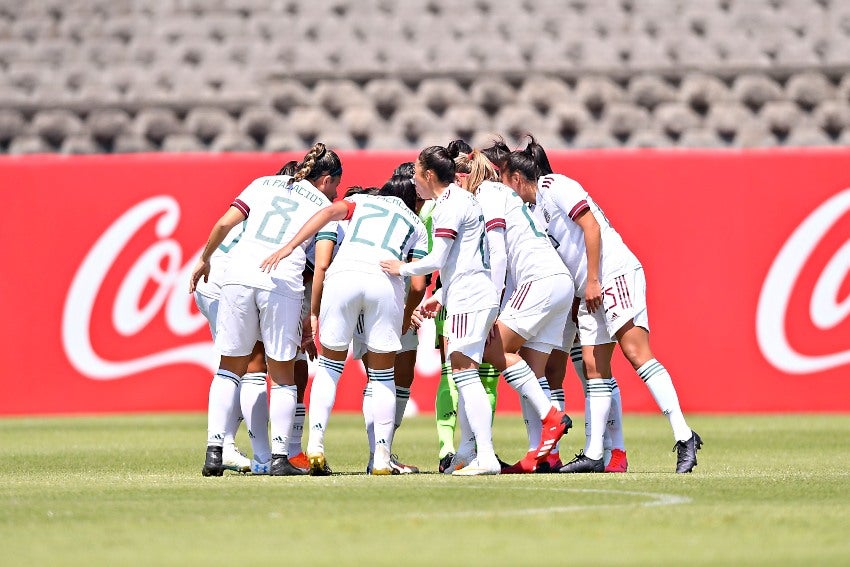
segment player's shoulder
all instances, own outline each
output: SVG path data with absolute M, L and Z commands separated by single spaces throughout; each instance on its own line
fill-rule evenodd
M 552 173 L 541 177 L 538 181 L 539 188 L 544 189 L 551 189 L 568 190 L 586 192 L 579 182 L 562 174 Z

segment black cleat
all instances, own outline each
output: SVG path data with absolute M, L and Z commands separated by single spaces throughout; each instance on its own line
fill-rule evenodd
M 307 475 L 308 471 L 295 466 L 288 459 L 287 455 L 273 454 L 269 474 L 271 476 L 286 476 Z
M 506 469 L 511 467 L 512 466 L 508 463 L 507 463 L 500 459 L 498 455 L 496 455 L 497 461 L 499 462 L 500 466 L 503 471 Z M 439 472 L 443 472 L 442 470 Z
M 677 441 L 672 450 L 677 452 L 677 462 L 676 473 L 690 473 L 697 464 L 697 451 L 702 447 L 702 441 L 699 435 L 694 430 L 690 439 L 686 441 Z
M 559 473 L 603 473 L 605 468 L 604 462 L 604 458 L 596 459 L 592 459 L 588 457 L 581 450 L 580 453 L 575 456 L 575 458 L 559 469 Z
M 438 469 L 440 473 L 444 473 L 446 469 L 450 467 L 454 454 L 453 452 L 448 452 L 444 457 L 440 459 Z
M 205 462 L 202 470 L 202 474 L 204 477 L 215 476 L 219 477 L 223 475 L 224 466 L 223 465 L 222 452 L 223 450 L 221 446 L 213 446 L 209 445 L 206 450 Z

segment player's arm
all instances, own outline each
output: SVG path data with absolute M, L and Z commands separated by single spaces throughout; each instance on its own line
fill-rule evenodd
M 349 201 L 343 200 L 334 203 L 316 212 L 301 228 L 292 239 L 281 248 L 263 261 L 260 267 L 264 272 L 270 272 L 276 268 L 280 261 L 287 257 L 299 246 L 318 232 L 330 222 L 342 220 L 349 216 L 353 206 Z
M 487 222 L 487 237 L 490 259 L 490 271 L 491 279 L 495 286 L 497 291 L 497 296 L 501 299 L 504 288 L 507 268 L 507 257 L 505 235 L 504 220 L 501 225 L 495 225 L 491 228 L 491 223 Z
M 208 281 L 210 266 L 210 259 L 213 253 L 221 244 L 232 229 L 247 218 L 245 212 L 247 208 L 243 209 L 238 206 L 238 199 L 215 224 L 210 234 L 207 242 L 191 274 L 189 293 L 193 293 L 201 277 L 203 277 L 205 282 Z
M 454 241 L 454 237 L 442 237 L 436 236 L 433 241 L 432 251 L 419 261 L 414 263 L 407 263 L 397 260 L 384 260 L 380 262 L 382 267 L 385 272 L 391 275 L 412 276 L 421 276 L 441 269 L 447 259 L 452 245 Z
M 323 288 L 326 272 L 330 265 L 333 256 L 334 240 L 317 240 L 315 247 L 315 261 L 312 282 L 312 290 L 310 316 L 314 331 L 317 327 L 316 325 L 320 312 Z
M 574 220 L 583 231 L 585 243 L 587 260 L 587 282 L 585 294 L 585 299 L 588 311 L 592 313 L 602 307 L 602 291 L 599 276 L 601 261 L 601 228 L 589 208 L 577 214 Z

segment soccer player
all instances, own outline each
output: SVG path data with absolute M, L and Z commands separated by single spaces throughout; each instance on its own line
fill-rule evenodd
M 571 420 L 561 411 L 553 407 L 547 393 L 549 388 L 545 376 L 546 363 L 553 348 L 560 345 L 575 293 L 573 280 L 548 238 L 545 231 L 532 216 L 526 203 L 510 188 L 496 181 L 498 177 L 495 167 L 484 154 L 475 150 L 469 154 L 457 156 L 458 171 L 464 174 L 462 187 L 474 194 L 483 211 L 489 245 L 492 281 L 501 297 L 507 279 L 511 282 L 513 292 L 505 294 L 495 332 L 484 353 L 484 359 L 501 371 L 509 385 L 520 394 L 529 440 L 529 450 L 525 458 L 501 472 L 506 473 L 531 473 L 547 458 L 557 439 L 545 446 L 541 437 L 544 430 L 563 421 L 565 430 L 571 426 Z
M 369 353 L 365 360 L 372 393 L 372 411 L 374 418 L 375 447 L 371 475 L 397 474 L 391 465 L 391 446 L 396 414 L 396 401 L 394 367 L 396 353 L 401 347 L 400 335 L 407 330 L 412 312 L 425 292 L 424 277 L 411 278 L 411 290 L 405 303 L 404 278 L 388 276 L 380 269 L 379 261 L 386 258 L 420 258 L 426 254 L 427 236 L 424 226 L 415 213 L 415 194 L 411 191 L 406 195 L 392 195 L 394 188 L 385 185 L 378 195 L 359 194 L 346 198 L 319 212 L 286 244 L 263 262 L 264 269 L 272 269 L 301 243 L 330 221 L 350 221 L 345 237 L 325 277 L 324 288 L 326 292 L 321 299 L 319 321 L 321 352 L 310 396 L 309 431 L 307 452 L 311 475 L 326 475 L 324 435 L 335 398 L 337 383 L 342 373 L 359 315 L 364 314 L 363 337 Z
M 306 472 L 289 463 L 287 442 L 293 422 L 297 397 L 294 379 L 294 359 L 301 340 L 300 314 L 303 297 L 303 276 L 306 244 L 286 262 L 268 272 L 259 269 L 262 259 L 296 232 L 315 211 L 329 206 L 342 176 L 342 167 L 338 156 L 318 142 L 305 156 L 294 176 L 269 176 L 256 179 L 235 199 L 228 210 L 214 226 L 191 276 L 190 292 L 194 291 L 200 279 L 208 280 L 211 255 L 233 227 L 247 220 L 243 236 L 230 252 L 231 260 L 224 275 L 216 329 L 216 347 L 222 356 L 218 373 L 236 379 L 244 374 L 257 341 L 262 341 L 265 349 L 269 374 L 273 382 L 269 409 L 272 439 L 270 451 L 267 437 L 258 441 L 255 436 L 263 429 L 258 425 L 248 424 L 255 434 L 252 444 L 254 452 L 251 468 L 254 474 L 293 475 Z M 213 475 L 219 475 L 222 467 L 221 447 L 211 443 L 207 448 L 204 468 Z M 210 420 L 210 429 L 226 420 L 220 417 Z M 227 408 L 210 408 L 225 415 Z M 213 440 L 219 434 L 213 430 Z
M 561 473 L 604 472 L 603 437 L 612 403 L 611 358 L 616 343 L 649 389 L 662 412 L 668 417 L 676 441 L 677 473 L 690 473 L 697 463 L 697 451 L 702 443 L 700 437 L 687 425 L 670 375 L 661 363 L 657 361 L 650 348 L 644 272 L 641 264 L 613 227 L 600 208 L 579 183 L 565 176 L 553 173 L 544 149 L 532 138 L 524 150 L 511 152 L 501 173 L 503 182 L 512 187 L 526 202 L 535 204 L 535 213 L 547 222 L 549 235 L 576 281 L 577 295 L 581 300 L 577 316 L 587 382 L 590 416 L 590 436 L 584 450 L 562 468 Z

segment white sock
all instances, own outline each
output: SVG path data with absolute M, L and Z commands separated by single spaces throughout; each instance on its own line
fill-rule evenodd
M 540 444 L 542 433 L 542 421 L 537 417 L 537 413 L 524 396 L 520 396 L 520 401 L 523 419 L 524 420 L 528 439 L 528 451 L 536 450 Z
M 474 368 L 453 373 L 453 378 L 458 388 L 459 400 L 459 406 L 465 413 L 471 431 L 476 443 L 478 455 L 486 458 L 495 457 L 492 440 L 492 419 L 489 399 L 478 374 L 478 370 Z
M 372 386 L 371 381 L 367 379 L 367 383 L 363 392 L 362 413 L 363 415 L 370 455 L 374 454 L 375 446 L 374 418 L 373 413 L 373 407 Z
M 534 374 L 528 365 L 524 360 L 520 361 L 505 369 L 502 374 L 509 385 L 522 396 L 524 396 L 537 413 L 541 420 L 546 416 L 552 407 L 550 402 Z
M 678 397 L 670 376 L 666 369 L 656 359 L 652 359 L 637 369 L 637 373 L 648 387 L 659 408 L 668 418 L 676 441 L 686 441 L 691 438 L 692 432 L 686 422 L 680 407 Z
M 272 454 L 279 455 L 288 455 L 289 439 L 294 419 L 297 402 L 297 385 L 280 385 L 274 384 L 271 389 L 270 406 L 270 415 L 272 443 Z
M 306 405 L 303 403 L 296 403 L 294 418 L 289 438 L 288 452 L 287 454 L 294 457 L 303 451 L 302 444 L 303 432 L 303 428 L 306 415 Z
M 394 368 L 387 369 L 367 369 L 367 373 L 372 389 L 372 410 L 374 421 L 375 446 L 384 445 L 389 451 L 391 447 L 392 437 L 395 425 L 396 403 L 396 389 L 394 379 Z
M 208 433 L 207 444 L 221 447 L 224 443 L 228 420 L 234 412 L 233 408 L 237 403 L 237 395 L 240 381 L 240 377 L 226 370 L 218 369 L 215 374 L 210 384 L 208 404 Z
M 311 389 L 309 403 L 309 416 L 308 454 L 324 452 L 323 440 L 330 414 L 334 404 L 337 385 L 345 365 L 345 361 L 335 361 L 320 355 L 318 361 Z
M 557 388 L 551 390 L 551 403 L 557 410 L 561 411 L 565 411 L 565 393 L 563 388 Z
M 552 398 L 551 390 L 548 381 L 545 376 L 543 377 L 538 377 L 537 379 L 540 386 L 542 390 L 551 404 Z
M 268 429 L 269 425 L 269 406 L 266 375 L 262 373 L 250 373 L 243 376 L 240 391 L 240 400 L 241 408 L 252 447 L 252 451 L 256 459 L 261 462 L 267 461 L 270 454 L 269 444 L 270 445 Z
M 604 436 L 611 407 L 611 392 L 610 385 L 605 378 L 587 379 L 590 416 L 590 437 L 584 452 L 590 459 L 601 459 L 604 454 Z
M 396 386 L 396 409 L 394 425 L 396 430 L 401 426 L 408 402 L 410 398 L 410 388 L 406 387 L 400 387 Z
M 621 394 L 616 378 L 612 377 L 609 380 L 612 390 L 612 395 L 611 410 L 609 416 L 608 425 L 606 431 L 606 445 L 609 438 L 611 443 L 607 448 L 614 449 L 625 450 L 622 421 L 623 417 L 622 408 Z
M 582 347 L 579 345 L 573 345 L 570 350 L 570 358 L 577 377 L 582 381 L 583 387 L 586 397 L 586 389 L 585 385 L 586 377 L 584 371 L 582 352 Z
M 239 425 L 242 420 L 242 414 L 240 406 L 240 395 L 242 379 L 246 376 L 248 376 L 252 373 L 247 373 L 240 380 L 240 384 L 236 389 L 234 402 L 232 408 L 227 417 L 226 421 L 224 439 L 224 446 L 235 446 L 235 438 Z

